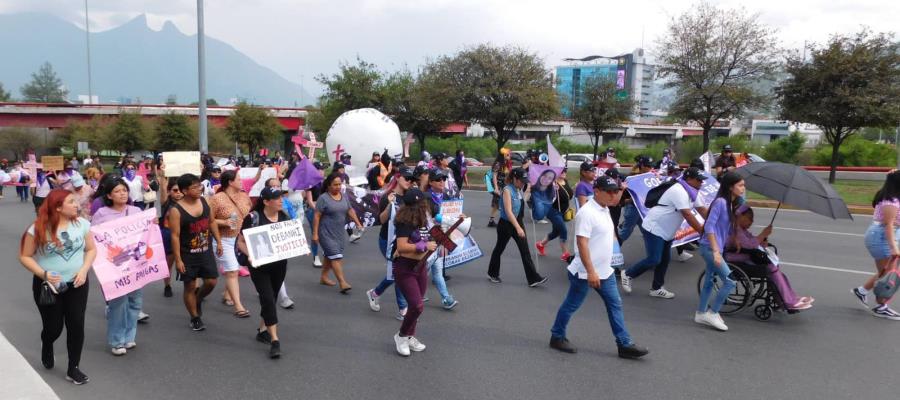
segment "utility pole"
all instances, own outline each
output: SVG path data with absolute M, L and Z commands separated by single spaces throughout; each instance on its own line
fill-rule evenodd
M 85 10 L 85 19 L 86 41 L 87 68 L 88 88 L 88 104 L 93 104 L 92 87 L 91 59 L 90 54 L 90 30 L 88 10 L 88 0 L 84 0 Z
M 199 149 L 202 154 L 208 152 L 206 89 L 205 84 L 205 52 L 203 0 L 197 0 L 198 42 L 198 68 L 199 98 L 198 103 L 199 113 L 198 117 L 199 127 Z

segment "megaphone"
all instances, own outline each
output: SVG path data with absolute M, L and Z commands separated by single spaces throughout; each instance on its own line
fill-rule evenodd
M 540 163 L 543 164 L 547 164 L 549 161 L 549 155 L 546 153 L 541 153 L 538 158 Z
M 466 217 L 462 223 L 456 228 L 456 231 L 461 233 L 464 236 L 468 236 L 470 232 L 472 223 L 471 217 Z M 453 219 L 445 218 L 442 222 L 441 227 L 444 231 L 448 230 L 457 220 Z

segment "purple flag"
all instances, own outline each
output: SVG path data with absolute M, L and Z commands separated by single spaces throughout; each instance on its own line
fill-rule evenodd
M 303 158 L 294 169 L 289 177 L 288 184 L 289 188 L 293 190 L 305 190 L 315 186 L 322 182 L 324 179 L 319 172 L 308 158 Z

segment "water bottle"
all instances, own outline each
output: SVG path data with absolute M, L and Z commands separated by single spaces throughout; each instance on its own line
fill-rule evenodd
M 234 230 L 237 229 L 238 217 L 237 213 L 236 212 L 232 212 L 229 217 L 229 225 L 230 229 Z
M 56 290 L 57 288 L 57 292 L 61 292 L 62 288 L 62 287 L 66 285 L 66 283 L 60 279 L 55 285 L 54 283 Z M 59 273 L 55 271 L 52 271 L 48 273 L 50 277 L 60 277 Z

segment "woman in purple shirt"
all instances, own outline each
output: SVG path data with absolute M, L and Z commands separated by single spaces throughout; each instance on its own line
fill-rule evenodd
M 736 284 L 729 276 L 731 272 L 722 255 L 726 241 L 732 230 L 732 223 L 734 214 L 745 191 L 744 181 L 737 173 L 727 172 L 722 177 L 719 190 L 709 209 L 708 217 L 704 226 L 704 231 L 700 239 L 700 252 L 706 263 L 706 269 L 705 278 L 700 293 L 700 302 L 694 318 L 695 322 L 711 326 L 721 331 L 727 331 L 727 327 L 718 312 Z M 715 299 L 710 302 L 716 276 L 723 283 Z
M 577 201 L 577 206 L 576 210 L 585 204 L 593 195 L 593 183 L 596 178 L 596 171 L 594 166 L 590 161 L 585 161 L 580 166 L 580 180 L 575 189 L 575 194 Z

